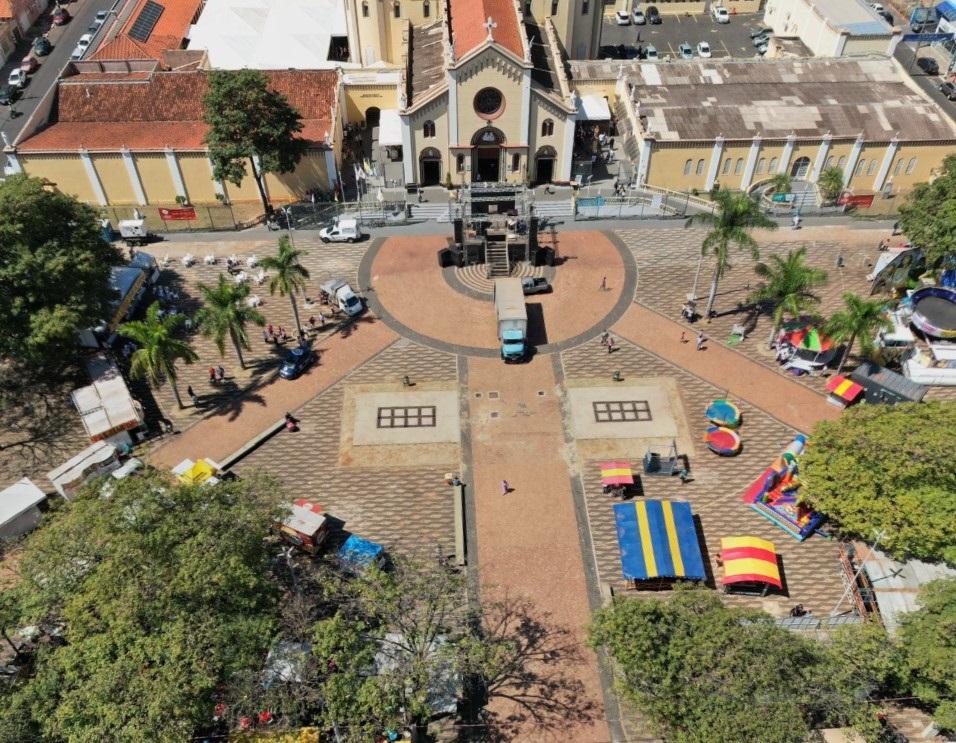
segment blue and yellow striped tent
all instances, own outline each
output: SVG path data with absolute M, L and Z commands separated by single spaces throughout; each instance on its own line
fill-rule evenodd
M 614 505 L 615 519 L 623 573 L 625 579 L 642 580 L 661 578 L 680 578 L 692 580 L 704 580 L 706 576 L 701 552 L 689 503 L 649 500 L 642 500 Z

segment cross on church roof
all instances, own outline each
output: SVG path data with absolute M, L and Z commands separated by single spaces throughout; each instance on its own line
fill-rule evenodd
M 487 30 L 487 36 L 488 40 L 493 40 L 492 30 L 497 27 L 497 23 L 493 21 L 491 17 L 489 16 L 484 24 Z

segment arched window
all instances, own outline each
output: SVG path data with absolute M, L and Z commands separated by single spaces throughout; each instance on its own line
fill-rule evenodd
M 704 170 L 704 166 L 705 162 L 704 159 L 699 159 L 697 163 L 696 172 L 697 175 L 702 175 Z
M 768 170 L 768 174 L 776 173 L 777 169 L 778 159 L 774 156 L 770 161 Z
M 368 18 L 369 16 L 369 6 L 368 2 L 363 1 L 362 4 L 362 17 L 364 18 Z
M 756 169 L 756 174 L 763 174 L 765 169 L 766 163 L 766 158 L 759 158 L 757 162 Z
M 732 161 L 731 158 L 725 158 L 722 168 L 722 174 L 726 175 L 729 173 Z
M 589 4 L 590 6 L 589 0 L 583 0 L 582 5 L 582 15 L 588 15 L 589 11 Z
M 744 162 L 743 158 L 738 158 L 735 164 L 734 173 L 735 175 L 739 175 L 742 173 Z
M 824 165 L 824 169 L 828 169 L 832 167 L 834 164 L 834 158 L 833 156 L 829 156 L 826 160 Z
M 465 154 L 458 154 L 456 157 L 456 172 L 463 172 L 465 165 Z
M 541 136 L 552 136 L 554 131 L 554 124 L 553 120 L 549 119 L 545 119 L 542 123 L 541 130 Z
M 916 166 L 917 161 L 915 157 L 910 159 L 909 163 L 907 164 L 906 173 L 907 175 L 911 175 L 914 171 Z
M 870 161 L 867 171 L 867 175 L 870 176 L 874 175 L 878 162 L 876 158 L 875 158 Z
M 423 136 L 426 138 L 432 138 L 436 136 L 435 122 L 428 120 L 423 123 Z
M 689 158 L 685 163 L 683 170 L 683 175 L 689 175 L 691 171 L 693 161 Z
M 424 0 L 423 5 L 423 18 L 430 18 L 430 4 L 428 0 Z
M 866 160 L 864 159 L 860 159 L 857 166 L 855 176 L 861 176 L 865 173 Z
M 401 6 L 399 2 L 395 2 L 393 6 L 393 12 L 394 18 L 399 19 L 401 18 Z
M 841 156 L 838 160 L 837 166 L 842 169 L 845 167 L 846 162 L 846 158 L 845 156 Z
M 520 167 L 520 153 L 512 153 L 511 171 L 517 171 Z
M 552 0 L 551 5 L 551 14 L 552 16 L 557 15 L 558 11 L 558 0 Z
M 894 176 L 898 176 L 901 174 L 902 168 L 904 164 L 904 158 L 901 157 L 896 163 L 894 170 Z

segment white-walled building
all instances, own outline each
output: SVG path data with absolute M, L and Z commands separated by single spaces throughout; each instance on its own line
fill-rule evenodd
M 817 57 L 834 57 L 879 54 L 891 55 L 900 39 L 901 29 L 891 27 L 865 0 L 767 0 L 764 12 L 764 22 L 779 37 L 797 37 Z

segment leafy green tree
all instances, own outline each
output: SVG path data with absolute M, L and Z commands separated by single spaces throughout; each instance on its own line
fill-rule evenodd
M 282 236 L 278 243 L 278 252 L 276 256 L 268 256 L 260 261 L 261 268 L 274 272 L 269 281 L 270 294 L 278 293 L 282 296 L 288 295 L 292 309 L 298 335 L 303 335 L 295 295 L 297 291 L 305 291 L 309 272 L 299 261 L 304 252 L 293 247 L 287 236 Z
M 953 422 L 956 418 L 956 402 L 929 402 L 883 406 L 859 406 L 849 409 L 839 420 L 819 422 L 801 461 L 802 498 L 814 508 L 826 514 L 843 536 L 873 541 L 877 533 L 881 534 L 880 547 L 900 559 L 917 558 L 930 561 L 944 560 L 956 566 L 956 468 L 956 440 L 953 436 Z
M 944 160 L 941 174 L 930 182 L 917 184 L 899 209 L 901 227 L 912 243 L 922 249 L 929 265 L 942 258 L 956 253 L 956 155 L 950 155 Z
M 141 347 L 132 354 L 130 373 L 135 378 L 146 378 L 152 386 L 158 387 L 165 378 L 170 382 L 179 409 L 184 408 L 177 384 L 178 375 L 175 367 L 176 361 L 181 359 L 188 365 L 199 358 L 188 342 L 175 338 L 175 332 L 186 320 L 181 314 L 160 316 L 160 307 L 158 302 L 154 302 L 148 309 L 144 320 L 127 322 L 119 326 L 118 333 L 136 342 Z
M 62 628 L 62 642 L 42 643 L 33 660 L 34 674 L 19 680 L 12 691 L 13 704 L 0 707 L 0 731 L 23 726 L 22 716 L 42 731 L 43 741 L 184 741 L 210 721 L 217 687 L 240 669 L 260 666 L 275 627 L 277 594 L 271 576 L 267 538 L 280 511 L 276 483 L 256 477 L 207 487 L 172 484 L 165 473 L 148 472 L 113 484 L 110 498 L 101 497 L 97 482 L 56 514 L 28 539 L 20 564 L 21 583 L 15 588 L 21 618 L 48 633 L 53 626 Z
M 940 579 L 924 585 L 919 592 L 920 610 L 903 616 L 900 629 L 902 672 L 907 687 L 923 702 L 934 710 L 934 719 L 940 728 L 950 732 L 956 731 L 956 579 Z
M 596 648 L 605 647 L 614 659 L 619 673 L 616 686 L 623 697 L 635 705 L 658 729 L 664 738 L 675 743 L 710 743 L 714 741 L 758 740 L 764 743 L 803 743 L 816 723 L 841 724 L 872 719 L 866 684 L 848 674 L 837 677 L 830 672 L 839 662 L 825 646 L 780 628 L 763 612 L 725 607 L 714 592 L 699 588 L 679 587 L 668 601 L 622 598 L 597 612 L 590 630 L 590 643 Z
M 790 193 L 792 185 L 792 177 L 788 172 L 784 171 L 775 174 L 770 180 L 771 187 L 774 193 L 781 194 Z
M 795 318 L 819 304 L 820 299 L 813 291 L 827 282 L 827 272 L 806 264 L 806 246 L 795 251 L 789 251 L 785 258 L 775 255 L 771 256 L 768 263 L 758 263 L 755 267 L 755 273 L 765 282 L 749 296 L 749 302 L 768 303 L 772 305 L 772 327 L 767 344 L 771 345 L 786 315 Z
M 835 202 L 843 188 L 844 172 L 837 166 L 831 166 L 824 169 L 820 174 L 817 181 L 817 185 L 825 202 Z
M 220 274 L 216 285 L 211 287 L 204 284 L 198 284 L 204 305 L 197 314 L 198 326 L 203 334 L 212 338 L 222 356 L 224 352 L 225 342 L 227 336 L 232 343 L 242 369 L 246 368 L 241 350 L 251 348 L 246 327 L 250 322 L 260 327 L 265 324 L 265 318 L 255 309 L 247 305 L 245 301 L 251 290 L 247 284 L 233 284 L 227 281 L 224 275 Z
M 47 189 L 42 180 L 16 174 L 0 184 L 0 295 L 0 357 L 48 367 L 58 366 L 74 355 L 77 330 L 94 325 L 108 314 L 109 301 L 116 296 L 109 284 L 110 268 L 122 262 L 119 252 L 102 239 L 96 213 L 93 209 L 64 194 Z
M 879 300 L 866 300 L 853 293 L 845 293 L 843 297 L 844 309 L 833 314 L 824 326 L 824 333 L 837 342 L 846 342 L 846 346 L 836 373 L 841 373 L 850 355 L 858 339 L 863 356 L 870 357 L 874 351 L 877 331 L 892 329 L 892 321 L 884 314 L 885 303 Z
M 204 100 L 204 121 L 210 127 L 205 139 L 216 178 L 240 186 L 246 175 L 247 163 L 258 188 L 264 209 L 267 214 L 272 211 L 262 181 L 266 173 L 285 173 L 293 171 L 307 149 L 306 141 L 297 136 L 302 130 L 301 116 L 282 94 L 269 89 L 267 79 L 262 72 L 251 70 L 213 70 L 208 73 L 209 87 Z
M 750 235 L 750 230 L 757 228 L 775 230 L 778 225 L 761 211 L 758 203 L 747 194 L 721 190 L 713 194 L 713 199 L 717 206 L 716 213 L 702 212 L 694 215 L 687 220 L 685 228 L 695 224 L 704 224 L 710 228 L 701 245 L 701 256 L 714 255 L 715 262 L 707 308 L 705 316 L 709 319 L 712 315 L 719 280 L 730 268 L 730 250 L 733 246 L 749 252 L 754 260 L 759 259 L 759 250 L 756 240 Z M 696 285 L 693 291 L 696 297 Z

